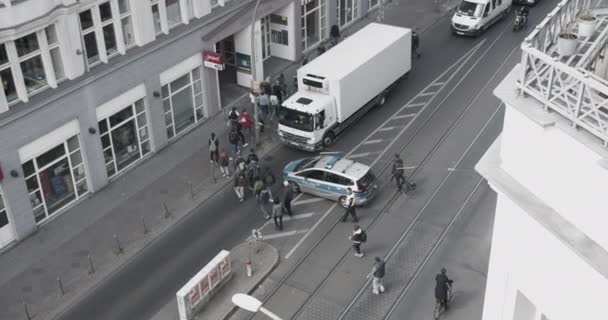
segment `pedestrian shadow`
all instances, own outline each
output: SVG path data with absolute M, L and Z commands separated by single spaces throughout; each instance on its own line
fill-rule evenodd
M 450 302 L 450 309 L 454 309 L 457 310 L 465 308 L 474 298 L 473 294 L 469 291 L 457 290 L 455 290 L 452 296 L 452 298 Z

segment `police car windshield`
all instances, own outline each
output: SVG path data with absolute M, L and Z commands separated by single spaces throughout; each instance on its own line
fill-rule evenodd
M 461 14 L 473 17 L 481 17 L 483 9 L 483 4 L 471 2 L 467 2 L 466 0 L 461 2 L 458 8 L 458 12 Z
M 317 157 L 313 158 L 305 159 L 295 166 L 294 171 L 298 171 L 304 169 L 310 168 L 315 166 L 320 159 L 320 157 Z
M 374 180 L 375 180 L 375 177 L 369 170 L 364 176 L 357 181 L 357 185 L 360 189 L 364 189 L 364 190 L 372 185 Z
M 280 107 L 279 110 L 278 120 L 280 124 L 296 129 L 304 131 L 311 132 L 314 130 L 313 127 L 314 122 L 313 119 L 313 115 L 284 107 Z

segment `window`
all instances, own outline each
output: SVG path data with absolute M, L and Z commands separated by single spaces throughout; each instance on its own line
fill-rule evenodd
M 5 44 L 0 44 L 0 82 L 4 91 L 7 101 L 10 103 L 17 100 L 17 94 L 15 85 L 9 62 L 8 56 Z
M 271 14 L 270 17 L 271 23 L 276 24 L 285 25 L 283 26 L 288 26 L 288 21 L 287 17 L 279 15 L 273 14 Z
M 128 0 L 118 0 L 116 1 L 107 1 L 82 12 L 79 15 L 86 58 L 89 66 L 93 66 L 100 62 L 107 62 L 109 58 L 119 53 L 124 53 L 126 49 L 134 45 L 133 28 L 130 5 Z
M 311 47 L 320 42 L 325 37 L 326 29 L 326 0 L 307 0 L 305 4 L 302 4 L 301 10 L 302 14 L 301 24 L 302 28 L 301 30 L 302 36 L 302 45 L 304 49 Z
M 157 35 L 161 33 L 162 31 L 162 27 L 159 9 L 159 5 L 157 3 L 152 5 L 152 10 L 153 20 L 154 24 L 155 32 Z
M 274 43 L 284 45 L 288 45 L 288 31 L 286 30 L 279 31 L 275 30 L 272 30 L 272 43 Z
M 352 186 L 353 184 L 353 182 L 349 179 L 339 175 L 332 173 L 328 173 L 327 176 L 327 181 L 331 183 L 347 186 Z
M 1 191 L 0 194 L 0 228 L 4 227 L 5 226 L 9 223 L 7 214 L 6 209 Z
M 199 67 L 196 67 L 186 74 L 174 80 L 168 84 L 163 85 L 161 89 L 165 116 L 165 122 L 167 129 L 167 134 L 168 138 L 172 138 L 183 131 L 204 118 L 202 86 Z
M 182 9 L 180 6 L 180 0 L 150 0 L 151 7 L 156 34 L 163 32 L 167 34 L 170 29 L 182 23 Z
M 166 5 L 167 17 L 169 28 L 171 28 L 181 23 L 181 14 L 180 5 L 178 0 L 164 0 L 166 1 Z
M 320 170 L 312 170 L 304 172 L 301 175 L 305 177 L 305 178 L 319 180 L 323 181 L 325 176 L 325 172 Z

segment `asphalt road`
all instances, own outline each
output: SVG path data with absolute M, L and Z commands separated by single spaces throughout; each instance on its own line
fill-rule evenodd
M 59 319 L 66 320 L 98 319 L 127 320 L 147 320 L 171 299 L 179 287 L 184 283 L 221 249 L 232 247 L 245 239 L 252 228 L 258 227 L 264 222 L 251 199 L 242 204 L 237 202 L 231 188 L 227 188 L 176 225 L 167 233 L 145 249 L 104 283 L 63 314 Z M 421 51 L 424 57 L 414 61 L 414 67 L 408 79 L 400 84 L 382 109 L 374 110 L 338 141 L 333 149 L 347 151 L 358 144 L 391 115 L 476 45 L 481 44 L 479 51 L 488 50 L 479 64 L 475 65 L 457 88 L 456 94 L 450 98 L 460 105 L 472 99 L 469 92 L 478 92 L 487 82 L 505 58 L 523 39 L 524 33 L 513 34 L 508 27 L 512 21 L 511 17 L 488 30 L 484 36 L 474 39 L 457 37 L 450 35 L 448 19 L 443 19 L 431 30 L 421 36 Z M 273 168 L 280 168 L 287 162 L 309 154 L 281 146 L 263 162 Z M 433 144 L 431 136 L 426 143 L 424 137 L 407 148 L 407 153 L 412 155 L 412 162 L 417 154 L 425 154 Z M 531 12 L 532 20 L 540 16 L 540 11 L 546 12 L 555 5 L 555 1 L 545 1 Z M 446 119 L 438 117 L 425 125 L 429 128 L 439 127 Z M 457 150 L 469 144 L 464 138 L 453 147 Z M 499 128 L 495 126 L 489 135 L 497 135 Z M 446 101 L 440 108 L 450 108 L 450 101 Z M 479 146 L 476 154 L 481 155 L 484 146 Z M 478 121 L 485 122 L 488 115 L 484 114 Z

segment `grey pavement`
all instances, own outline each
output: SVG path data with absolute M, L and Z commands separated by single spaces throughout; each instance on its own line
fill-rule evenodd
M 207 145 L 207 139 L 212 131 L 219 135 L 221 148 L 228 150 L 226 118 L 224 114 L 219 114 L 193 129 L 179 139 L 132 169 L 118 177 L 107 186 L 61 214 L 30 237 L 3 251 L 0 257 L 0 319 L 26 319 L 24 301 L 31 317 L 35 319 L 50 319 L 97 285 L 179 221 L 232 181 L 221 177 L 216 167 L 210 166 Z M 256 152 L 261 155 L 265 155 L 278 145 L 278 140 L 270 133 L 262 137 L 262 143 Z M 233 101 L 229 106 L 252 108 L 247 95 L 229 97 Z M 289 74 L 295 71 L 294 65 L 277 70 Z M 65 293 L 60 290 L 59 280 Z

